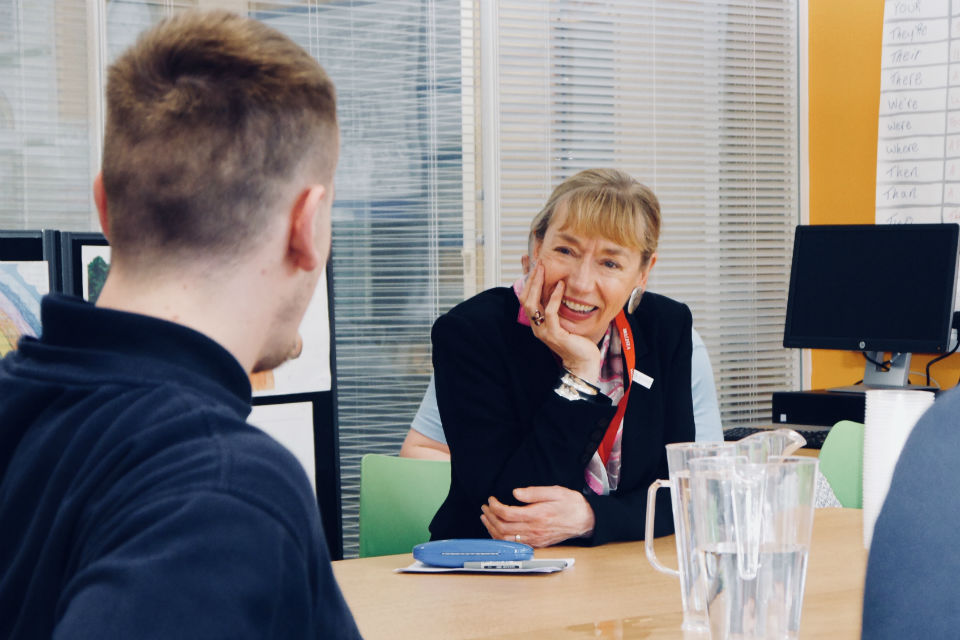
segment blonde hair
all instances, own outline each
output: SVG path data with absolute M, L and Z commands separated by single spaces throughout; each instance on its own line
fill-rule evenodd
M 590 169 L 575 174 L 557 186 L 531 224 L 531 235 L 542 241 L 555 213 L 561 209 L 563 213 L 562 226 L 579 233 L 602 236 L 622 246 L 638 251 L 641 255 L 641 265 L 646 266 L 656 251 L 661 225 L 660 204 L 652 190 L 635 180 L 627 173 L 614 169 Z

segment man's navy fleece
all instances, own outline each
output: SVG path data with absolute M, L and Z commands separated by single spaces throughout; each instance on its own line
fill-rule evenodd
M 333 576 L 314 496 L 305 473 L 290 452 L 245 421 L 250 409 L 250 384 L 240 364 L 219 344 L 186 327 L 157 319 L 95 307 L 75 299 L 48 295 L 42 306 L 43 338 L 22 340 L 18 349 L 0 362 L 0 638 L 355 638 L 360 636 Z

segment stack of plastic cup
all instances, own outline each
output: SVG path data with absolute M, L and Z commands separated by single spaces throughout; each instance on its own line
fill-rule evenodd
M 864 546 L 869 549 L 875 523 L 887 494 L 896 463 L 908 437 L 920 416 L 934 403 L 934 393 L 926 391 L 885 389 L 866 391 L 863 463 L 863 524 Z

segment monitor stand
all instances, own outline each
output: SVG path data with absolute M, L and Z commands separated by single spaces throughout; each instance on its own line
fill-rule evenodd
M 833 392 L 864 393 L 869 390 L 878 389 L 891 389 L 929 391 L 938 391 L 937 387 L 921 385 L 913 385 L 909 383 L 910 363 L 912 354 L 907 352 L 891 354 L 889 369 L 885 370 L 873 362 L 885 362 L 885 352 L 879 351 L 864 351 L 868 359 L 865 365 L 865 370 L 862 384 L 830 388 L 826 390 Z

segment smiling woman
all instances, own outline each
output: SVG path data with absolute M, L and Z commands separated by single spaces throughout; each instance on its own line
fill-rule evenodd
M 659 204 L 651 191 L 621 171 L 591 170 L 577 174 L 558 186 L 531 225 L 534 264 L 528 278 L 519 279 L 512 288 L 490 289 L 457 306 L 436 321 L 432 333 L 438 405 L 451 452 L 452 473 L 450 493 L 430 526 L 433 538 L 494 537 L 545 546 L 571 539 L 590 544 L 642 538 L 647 485 L 667 473 L 664 444 L 695 439 L 690 390 L 691 314 L 685 305 L 643 290 L 655 261 L 660 222 Z M 656 514 L 656 535 L 673 532 L 668 504 Z

